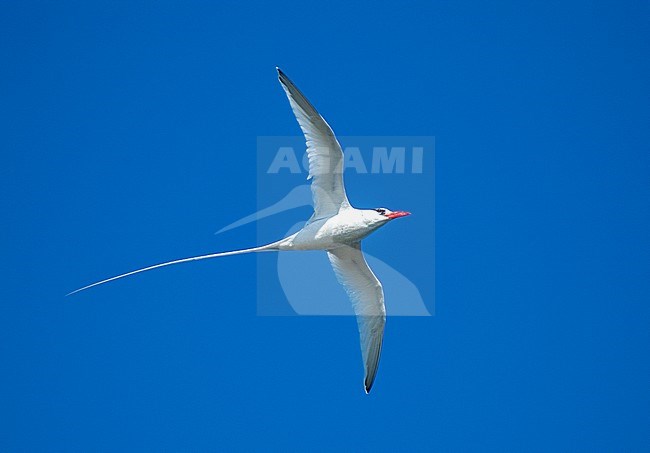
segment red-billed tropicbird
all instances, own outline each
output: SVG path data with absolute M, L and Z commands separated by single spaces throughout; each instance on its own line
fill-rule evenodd
M 365 373 L 364 386 L 366 393 L 370 391 L 376 376 L 381 349 L 386 316 L 382 285 L 367 264 L 361 251 L 361 240 L 393 219 L 409 215 L 403 211 L 391 211 L 385 208 L 369 209 L 357 209 L 351 206 L 346 195 L 343 180 L 343 152 L 331 128 L 302 93 L 280 69 L 277 68 L 279 80 L 286 93 L 293 111 L 306 139 L 314 214 L 300 231 L 276 242 L 253 248 L 205 255 L 171 261 L 143 268 L 100 281 L 76 290 L 70 294 L 128 276 L 162 267 L 186 262 L 254 252 L 314 250 L 326 251 L 337 278 L 345 289 L 351 301 L 357 318 Z

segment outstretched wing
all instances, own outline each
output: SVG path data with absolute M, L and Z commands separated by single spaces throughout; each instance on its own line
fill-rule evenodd
M 366 378 L 364 382 L 366 393 L 370 391 L 376 375 L 381 351 L 386 315 L 382 285 L 368 266 L 361 251 L 360 242 L 350 246 L 344 246 L 328 251 L 328 257 L 339 281 L 344 287 L 352 303 L 357 318 Z
M 350 206 L 345 191 L 343 180 L 343 152 L 331 128 L 301 92 L 280 69 L 277 68 L 279 79 L 287 95 L 292 109 L 305 136 L 309 163 L 309 177 L 312 181 L 311 189 L 314 205 L 314 219 L 324 218 L 337 214 L 341 208 L 346 208 Z

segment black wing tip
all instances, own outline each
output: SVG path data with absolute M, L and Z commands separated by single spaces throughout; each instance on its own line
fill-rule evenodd
M 283 85 L 287 87 L 292 87 L 296 90 L 299 91 L 295 86 L 289 77 L 278 67 L 276 67 L 276 68 L 278 75 L 278 79 L 281 83 Z
M 373 383 L 375 381 L 370 381 L 366 380 L 364 383 L 364 387 L 366 395 L 367 394 L 369 394 L 371 389 L 372 389 Z

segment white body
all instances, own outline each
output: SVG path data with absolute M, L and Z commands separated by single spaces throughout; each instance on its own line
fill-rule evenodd
M 343 245 L 351 245 L 359 242 L 385 223 L 374 210 L 361 210 L 350 207 L 341 211 L 334 216 L 316 220 L 309 223 L 298 232 L 276 243 L 278 250 L 327 250 L 339 247 Z

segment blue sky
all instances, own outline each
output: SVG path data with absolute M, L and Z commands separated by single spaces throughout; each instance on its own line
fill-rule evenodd
M 0 19 L 2 165 L 0 169 L 3 269 L 0 291 L 0 449 L 4 451 L 148 451 L 265 450 L 610 451 L 650 450 L 650 268 L 649 37 L 647 2 L 509 2 L 406 2 L 399 5 L 371 2 L 237 4 L 229 2 L 51 2 L 5 1 Z M 418 222 L 415 215 L 377 233 L 365 246 L 369 252 L 405 272 L 430 267 L 436 282 L 434 318 L 389 318 L 379 375 L 371 395 L 364 395 L 354 319 L 342 317 L 264 317 L 256 315 L 256 261 L 252 255 L 192 264 L 142 275 L 66 299 L 63 295 L 81 285 L 143 265 L 191 255 L 254 245 L 257 239 L 255 224 L 214 237 L 213 231 L 256 210 L 256 137 L 299 132 L 274 74 L 278 64 L 314 102 L 340 136 L 436 136 L 436 194 L 412 192 L 402 183 L 394 193 L 417 204 L 436 202 L 435 263 L 414 261 L 408 254 L 420 239 L 408 230 Z M 376 201 L 352 179 L 360 205 L 383 205 L 390 193 Z

